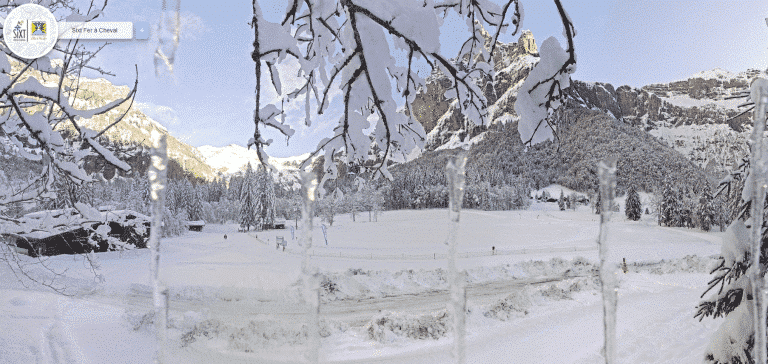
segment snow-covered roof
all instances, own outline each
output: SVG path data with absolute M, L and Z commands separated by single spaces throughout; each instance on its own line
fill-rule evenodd
M 204 226 L 206 225 L 205 221 L 201 220 L 198 220 L 194 221 L 187 221 L 184 223 L 188 226 Z
M 42 239 L 74 230 L 90 225 L 96 222 L 117 222 L 122 224 L 129 223 L 133 224 L 151 222 L 149 217 L 131 210 L 121 210 L 100 212 L 100 219 L 96 221 L 92 215 L 91 218 L 84 218 L 75 208 L 68 208 L 59 210 L 46 210 L 27 214 L 17 220 L 20 223 L 6 222 L 0 223 L 0 233 L 14 235 L 32 239 Z

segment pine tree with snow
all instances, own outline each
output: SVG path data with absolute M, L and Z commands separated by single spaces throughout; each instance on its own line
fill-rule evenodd
M 196 221 L 203 220 L 204 212 L 202 200 L 202 193 L 200 189 L 193 188 L 190 192 L 189 199 L 189 204 L 187 208 L 187 211 L 190 221 Z
M 642 210 L 642 206 L 639 195 L 636 190 L 635 186 L 631 185 L 628 191 L 625 206 L 625 213 L 628 219 L 633 221 L 637 221 L 641 218 Z
M 722 323 L 712 338 L 705 352 L 705 364 L 728 364 L 764 362 L 761 358 L 765 353 L 765 336 L 757 337 L 755 333 L 756 329 L 765 332 L 765 311 L 755 312 L 755 305 L 764 309 L 765 292 L 764 288 L 765 266 L 768 259 L 768 231 L 766 224 L 766 214 L 768 203 L 763 191 L 753 190 L 764 183 L 764 176 L 754 176 L 756 168 L 758 172 L 764 167 L 758 166 L 750 168 L 752 161 L 746 159 L 722 181 L 716 196 L 732 193 L 741 189 L 735 208 L 736 216 L 724 235 L 719 265 L 710 273 L 714 275 L 702 296 L 711 294 L 698 304 L 696 316 L 701 320 L 705 317 L 725 317 Z M 765 108 L 757 104 L 754 118 L 762 121 L 754 126 L 752 140 L 753 151 L 762 149 Z M 761 92 L 756 92 L 756 85 L 763 90 L 768 89 L 768 81 L 759 79 L 752 83 L 752 99 L 756 101 Z M 754 210 L 760 211 L 759 207 L 753 210 L 753 203 L 762 203 L 762 216 L 754 216 Z M 755 251 L 759 252 L 759 270 L 755 269 Z M 760 164 L 764 164 L 766 156 L 763 156 Z M 761 227 L 759 231 L 754 230 L 757 226 Z
M 659 225 L 670 226 L 679 226 L 680 214 L 680 204 L 678 191 L 672 187 L 671 182 L 665 180 L 660 204 L 659 219 Z
M 241 228 L 249 231 L 251 227 L 257 227 L 256 210 L 257 198 L 254 189 L 255 179 L 255 175 L 250 163 L 247 164 L 245 175 L 240 186 L 240 209 L 238 219 Z
M 706 186 L 699 200 L 699 203 L 697 211 L 698 219 L 701 229 L 705 231 L 709 231 L 716 222 L 716 217 L 717 213 L 715 209 L 714 202 L 709 186 Z
M 256 226 L 257 230 L 262 230 L 272 228 L 274 224 L 276 216 L 275 210 L 276 206 L 276 197 L 273 180 L 270 171 L 260 165 L 256 174 L 256 194 L 257 198 L 256 211 Z
M 563 190 L 561 188 L 561 192 L 558 201 L 558 206 L 561 211 L 563 211 L 566 209 L 565 198 Z
M 178 202 L 179 207 L 186 216 L 186 219 L 190 220 L 190 212 L 192 212 L 192 208 L 194 197 L 194 187 L 190 181 L 185 179 L 180 182 L 180 189 L 177 194 Z

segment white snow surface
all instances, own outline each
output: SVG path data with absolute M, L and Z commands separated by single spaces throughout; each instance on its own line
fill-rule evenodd
M 496 212 L 464 210 L 458 236 L 459 268 L 468 272 L 467 362 L 472 363 L 602 363 L 602 305 L 594 274 L 599 217 L 583 206 L 576 211 L 559 211 L 555 203 L 534 203 L 529 210 Z M 448 210 L 385 211 L 376 222 L 368 222 L 363 212 L 354 223 L 347 215 L 338 216 L 327 230 L 327 246 L 321 229 L 313 229 L 312 262 L 319 267 L 324 284 L 320 311 L 322 344 L 320 362 L 367 363 L 450 363 L 451 331 L 442 315 L 447 301 L 445 242 L 449 225 Z M 178 363 L 300 363 L 306 346 L 304 323 L 306 306 L 299 304 L 301 248 L 291 235 L 292 220 L 286 230 L 238 233 L 236 225 L 206 225 L 202 233 L 195 232 L 162 241 L 161 280 L 170 288 L 169 355 Z M 58 280 L 72 296 L 62 296 L 26 281 L 20 282 L 6 264 L 0 265 L 0 363 L 61 363 L 150 362 L 154 351 L 153 311 L 149 269 L 150 251 L 95 253 L 104 282 L 97 282 L 80 256 L 53 256 L 45 262 L 50 268 L 68 271 Z M 630 269 L 619 277 L 618 324 L 618 359 L 628 363 L 701 363 L 704 349 L 721 321 L 706 319 L 700 323 L 693 315 L 724 234 L 658 226 L 649 214 L 638 222 L 625 221 L 622 214 L 614 214 L 609 250 L 617 259 L 626 258 Z M 278 235 L 287 241 L 286 251 L 274 249 Z M 43 274 L 42 267 L 32 265 L 31 275 Z

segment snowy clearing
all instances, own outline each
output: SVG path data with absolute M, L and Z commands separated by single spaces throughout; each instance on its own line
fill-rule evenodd
M 460 267 L 468 272 L 467 362 L 480 363 L 510 361 L 526 363 L 601 363 L 602 309 L 596 277 L 598 217 L 582 206 L 578 211 L 558 211 L 556 204 L 534 204 L 530 210 L 501 212 L 463 211 L 459 239 Z M 314 261 L 321 270 L 321 361 L 344 363 L 448 363 L 452 337 L 450 319 L 446 314 L 447 292 L 445 246 L 449 222 L 447 210 L 386 211 L 371 223 L 365 213 L 352 222 L 349 216 L 337 216 L 333 226 L 327 226 L 328 246 L 317 222 L 313 238 Z M 207 225 L 202 233 L 190 232 L 183 236 L 163 241 L 162 278 L 170 288 L 169 354 L 179 363 L 300 362 L 306 341 L 305 308 L 299 301 L 300 248 L 288 229 L 237 234 L 235 225 Z M 0 363 L 61 363 L 150 362 L 154 351 L 153 314 L 149 276 L 149 250 L 97 253 L 104 283 L 96 281 L 80 256 L 57 256 L 46 261 L 55 269 L 69 269 L 61 282 L 73 296 L 62 296 L 28 282 L 26 288 L 5 265 L 0 272 Z M 709 278 L 708 273 L 720 249 L 721 233 L 704 233 L 698 230 L 660 227 L 646 214 L 640 222 L 627 221 L 617 213 L 610 247 L 614 256 L 628 261 L 628 273 L 620 275 L 618 334 L 620 359 L 633 363 L 699 363 L 709 339 L 720 321 L 693 319 L 694 310 Z M 274 248 L 277 235 L 288 241 L 286 252 Z

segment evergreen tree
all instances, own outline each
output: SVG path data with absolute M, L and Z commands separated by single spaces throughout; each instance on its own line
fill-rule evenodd
M 204 215 L 203 211 L 202 196 L 201 198 L 202 193 L 200 189 L 195 189 L 193 188 L 190 192 L 190 202 L 188 206 L 187 212 L 190 220 L 195 221 L 203 220 Z
M 559 196 L 558 202 L 558 206 L 561 211 L 564 211 L 566 208 L 564 193 L 562 189 L 561 188 L 560 198 Z
M 256 179 L 257 183 L 256 191 L 257 193 L 256 216 L 256 230 L 262 230 L 271 228 L 274 224 L 276 216 L 275 212 L 276 202 L 276 197 L 274 183 L 271 174 L 266 168 L 259 165 Z
M 194 188 L 190 181 L 185 178 L 182 182 L 181 189 L 177 195 L 180 200 L 179 207 L 186 214 L 186 218 L 189 220 L 193 208 L 194 192 Z
M 251 227 L 257 227 L 256 214 L 256 206 L 257 200 L 254 189 L 255 175 L 250 163 L 249 161 L 243 180 L 240 184 L 240 194 L 239 198 L 240 204 L 240 208 L 238 220 L 242 229 L 250 230 Z
M 702 230 L 709 231 L 716 222 L 716 213 L 714 205 L 714 201 L 709 187 L 706 186 L 700 198 L 697 213 L 699 222 Z
M 724 321 L 714 335 L 705 353 L 705 362 L 711 364 L 732 363 L 755 363 L 753 358 L 755 338 L 751 280 L 751 276 L 748 272 L 753 261 L 751 257 L 752 243 L 750 239 L 753 223 L 750 214 L 751 196 L 744 192 L 743 186 L 749 175 L 749 161 L 745 159 L 738 168 L 722 181 L 716 196 L 727 195 L 739 190 L 738 203 L 734 203 L 734 210 L 739 211 L 727 230 L 732 234 L 726 234 L 723 244 L 719 265 L 711 273 L 715 276 L 709 283 L 702 297 L 708 293 L 712 294 L 699 303 L 695 317 L 702 319 L 709 316 L 714 318 L 725 317 Z M 761 255 L 760 260 L 764 263 L 768 254 L 768 231 L 766 227 L 766 215 L 762 219 Z
M 680 220 L 679 197 L 676 189 L 674 189 L 669 181 L 665 181 L 665 183 L 662 192 L 659 215 L 659 225 L 672 226 L 679 226 L 678 221 Z
M 628 191 L 627 196 L 625 207 L 625 213 L 628 219 L 635 221 L 637 221 L 641 218 L 642 210 L 642 206 L 639 195 L 636 190 L 634 185 L 631 185 Z

